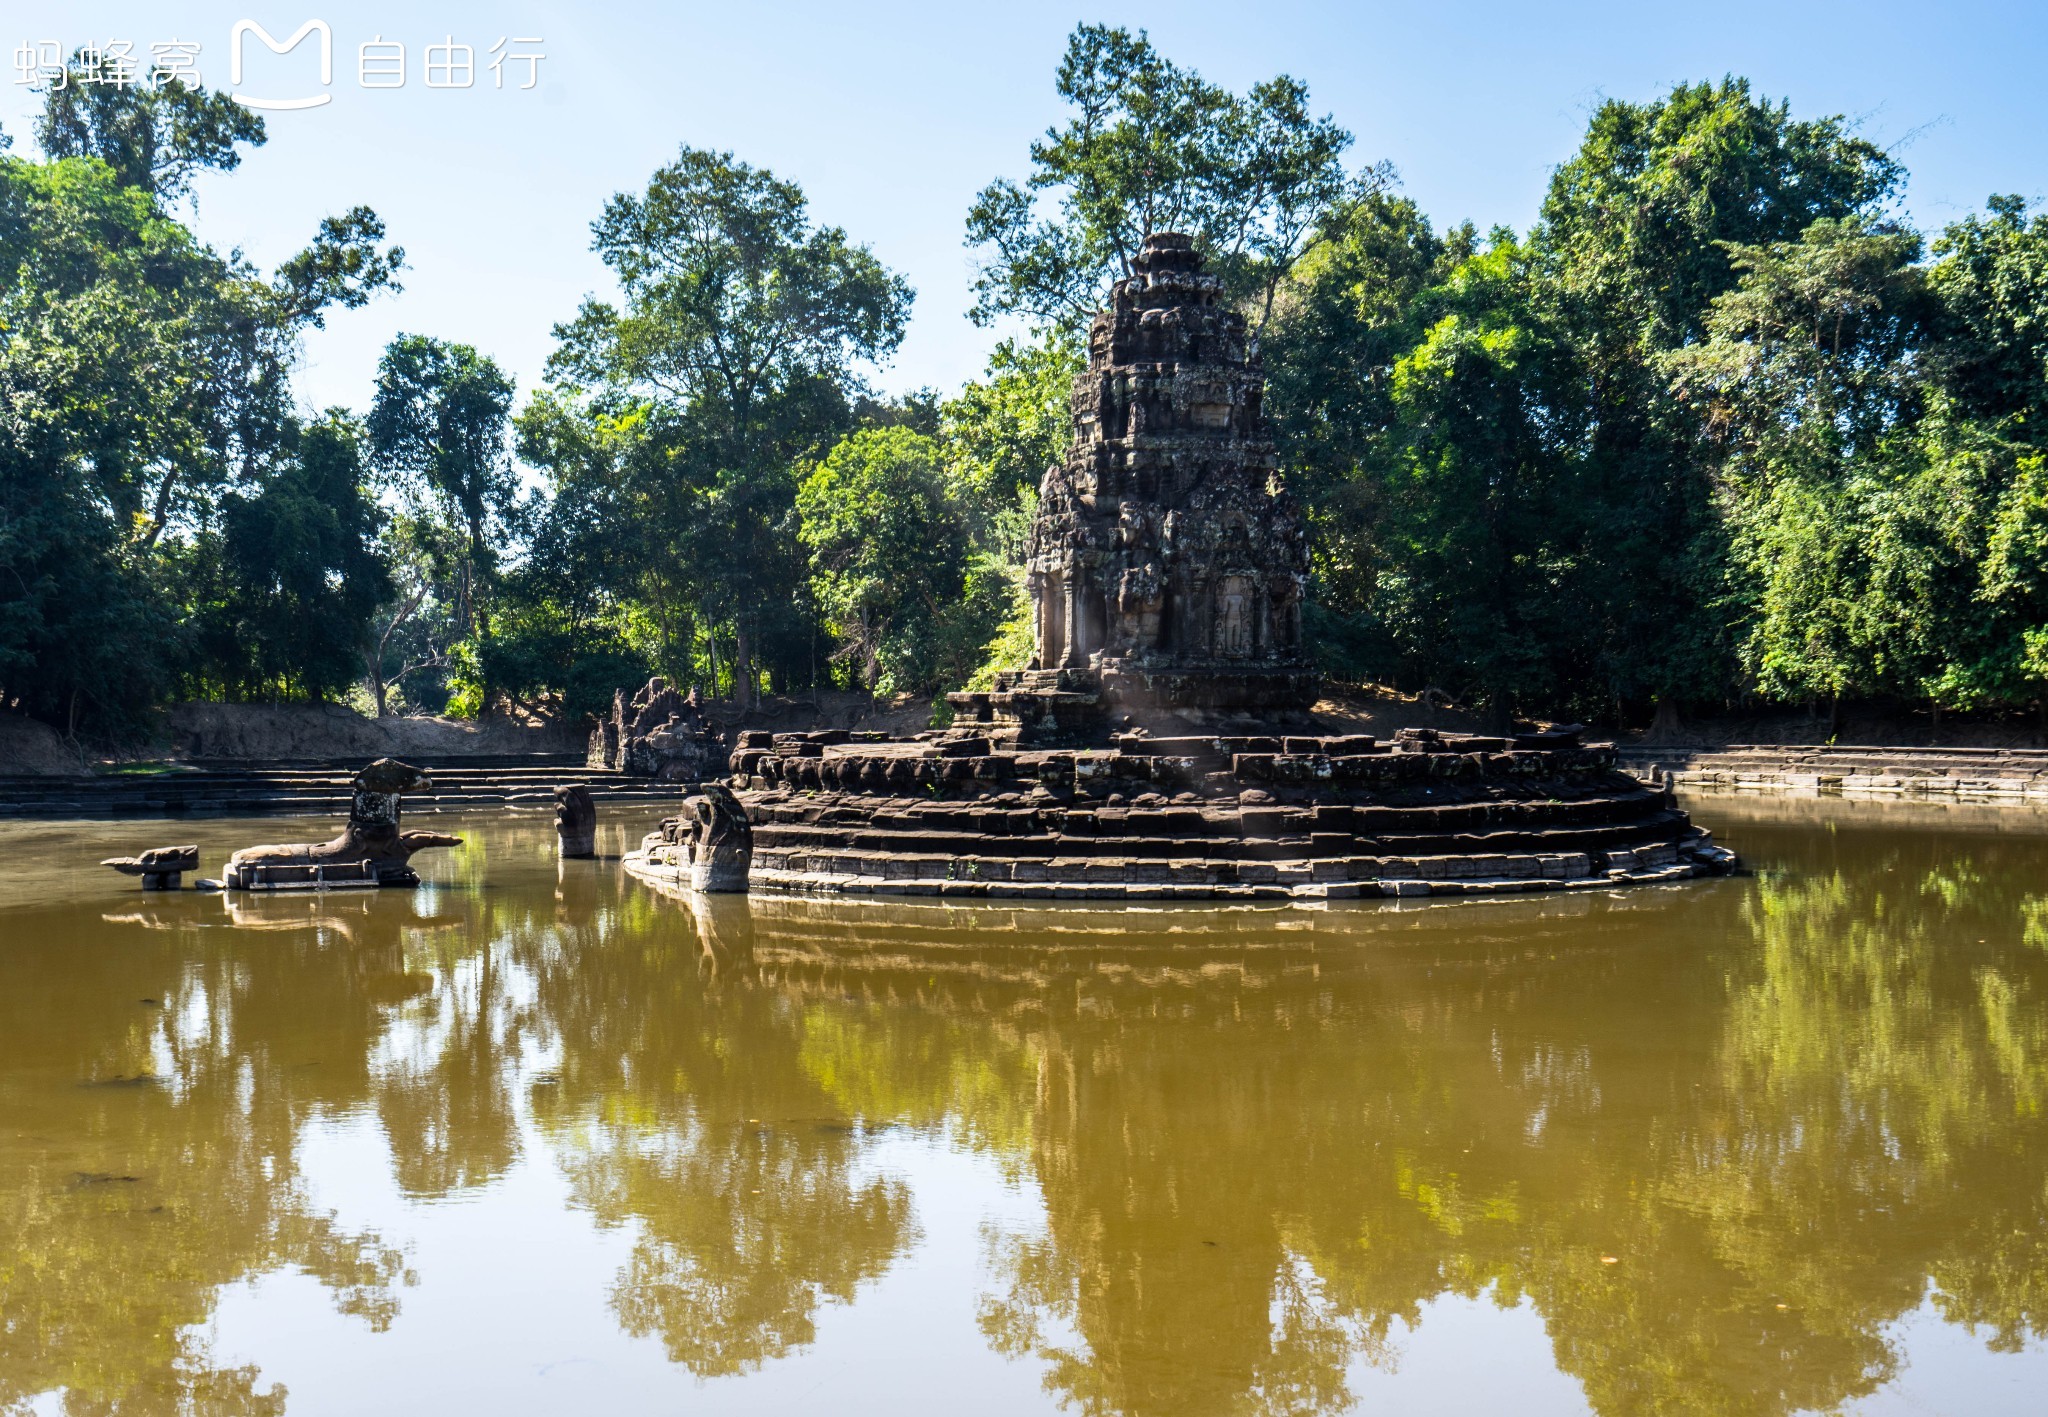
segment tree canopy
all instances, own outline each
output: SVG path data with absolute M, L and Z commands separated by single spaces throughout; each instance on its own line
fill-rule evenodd
M 181 203 L 268 135 L 260 117 L 200 87 L 74 84 L 47 94 L 35 158 L 0 153 L 0 394 L 0 703 L 80 732 L 120 735 L 173 695 L 356 700 L 376 710 L 593 712 L 623 683 L 654 673 L 739 700 L 825 688 L 941 694 L 1028 655 L 1020 560 L 1044 469 L 1067 455 L 1083 327 L 1150 231 L 1188 231 L 1252 331 L 1282 465 L 1312 529 L 1308 637 L 1333 679 L 1440 691 L 1503 722 L 1516 713 L 1640 723 L 1654 714 L 1869 700 L 1921 709 L 2048 713 L 2048 220 L 2010 195 L 1927 234 L 1901 219 L 1902 163 L 1839 117 L 1805 115 L 1732 76 L 1599 104 L 1526 231 L 1433 223 L 1383 165 L 1348 166 L 1353 138 L 1286 74 L 1232 91 L 1171 60 L 1140 30 L 1081 24 L 1051 78 L 1052 124 L 967 210 L 965 238 L 979 256 L 972 319 L 1012 322 L 980 376 L 953 390 L 877 391 L 908 326 L 913 292 L 865 243 L 814 213 L 799 185 L 729 153 L 688 148 L 595 214 L 590 236 L 614 283 L 557 326 L 543 385 L 522 395 L 488 352 L 422 332 L 391 341 L 359 413 L 298 407 L 290 376 L 304 332 L 397 287 L 405 257 L 367 207 L 342 207 L 270 272 L 207 245 Z

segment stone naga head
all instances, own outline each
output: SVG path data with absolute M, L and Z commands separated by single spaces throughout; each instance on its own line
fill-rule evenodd
M 686 812 L 695 825 L 690 880 L 699 891 L 726 892 L 745 892 L 752 854 L 751 826 L 744 807 L 725 786 L 708 782 L 686 801 Z

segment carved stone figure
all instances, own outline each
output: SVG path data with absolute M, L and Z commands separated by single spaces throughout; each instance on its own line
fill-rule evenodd
M 588 787 L 581 785 L 555 787 L 555 820 L 559 841 L 559 855 L 564 858 L 587 858 L 595 855 L 596 810 L 594 801 Z
M 688 798 L 685 804 L 696 822 L 692 845 L 691 884 L 697 890 L 709 892 L 745 892 L 752 859 L 752 830 L 745 808 L 726 786 L 707 782 L 699 795 Z
M 138 857 L 109 858 L 100 863 L 123 873 L 141 877 L 141 889 L 147 891 L 177 890 L 181 888 L 183 872 L 197 870 L 199 847 L 195 844 L 147 849 Z
M 433 789 L 430 777 L 422 769 L 388 758 L 374 760 L 354 777 L 350 815 L 343 833 L 327 843 L 253 846 L 236 852 L 229 861 L 221 883 L 226 889 L 299 889 L 354 886 L 417 886 L 418 878 L 408 860 L 420 850 L 460 845 L 462 838 L 433 832 L 399 830 L 403 795 Z
M 1202 272 L 1202 259 L 1185 234 L 1153 233 L 1090 327 L 1088 371 L 1075 382 L 1072 400 L 1074 438 L 1064 462 L 1047 470 L 1027 548 L 1026 584 L 1035 602 L 1035 655 L 1029 669 L 1002 677 L 993 698 L 997 712 L 1018 726 L 1060 720 L 1072 694 L 1098 694 L 1104 712 L 1169 713 L 1209 720 L 1269 720 L 1304 713 L 1315 698 L 1315 678 L 1302 645 L 1299 607 L 1309 565 L 1301 515 L 1282 485 L 1262 415 L 1263 375 L 1242 318 L 1223 302 L 1221 280 Z
M 623 689 L 615 691 L 612 713 L 592 732 L 586 760 L 589 767 L 667 782 L 697 782 L 725 774 L 729 757 L 725 743 L 703 713 L 695 688 L 681 695 L 658 675 L 630 699 Z
M 661 878 L 678 881 L 703 892 L 746 892 L 752 862 L 753 833 L 746 809 L 726 785 L 709 782 L 684 802 L 684 814 L 664 820 L 656 831 L 647 835 L 639 852 L 627 856 L 628 868 L 656 873 Z

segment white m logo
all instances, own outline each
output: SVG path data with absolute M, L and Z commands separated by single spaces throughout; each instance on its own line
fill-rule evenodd
M 236 22 L 231 31 L 231 85 L 240 86 L 243 74 L 243 39 L 252 33 L 274 54 L 284 54 L 294 49 L 311 33 L 318 32 L 320 44 L 320 81 L 323 87 L 332 83 L 332 38 L 330 26 L 322 20 L 309 20 L 281 44 L 258 23 L 246 19 Z M 331 94 L 287 99 L 249 97 L 237 92 L 232 96 L 245 106 L 258 109 L 287 110 L 306 109 L 331 102 Z

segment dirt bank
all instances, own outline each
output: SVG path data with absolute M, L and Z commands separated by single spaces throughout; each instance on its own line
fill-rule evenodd
M 495 719 L 483 723 L 427 717 L 367 718 L 343 706 L 190 703 L 174 706 L 165 717 L 166 735 L 174 755 L 210 759 L 280 760 L 396 756 L 427 757 L 582 752 L 585 735 L 556 725 L 516 723 Z
M 1711 717 L 1687 717 L 1672 725 L 1658 725 L 1612 735 L 1623 747 L 1720 749 L 1735 745 L 1818 746 L 1829 743 L 1917 748 L 2048 748 L 2048 737 L 2034 717 L 1979 717 L 1950 714 L 1936 722 L 1931 714 L 1845 705 L 1839 724 L 1831 731 L 1826 714 L 1810 715 L 1799 711 Z
M 55 730 L 38 721 L 11 715 L 0 714 L 0 776 L 50 776 L 73 775 L 84 771 L 82 756 L 67 746 Z

